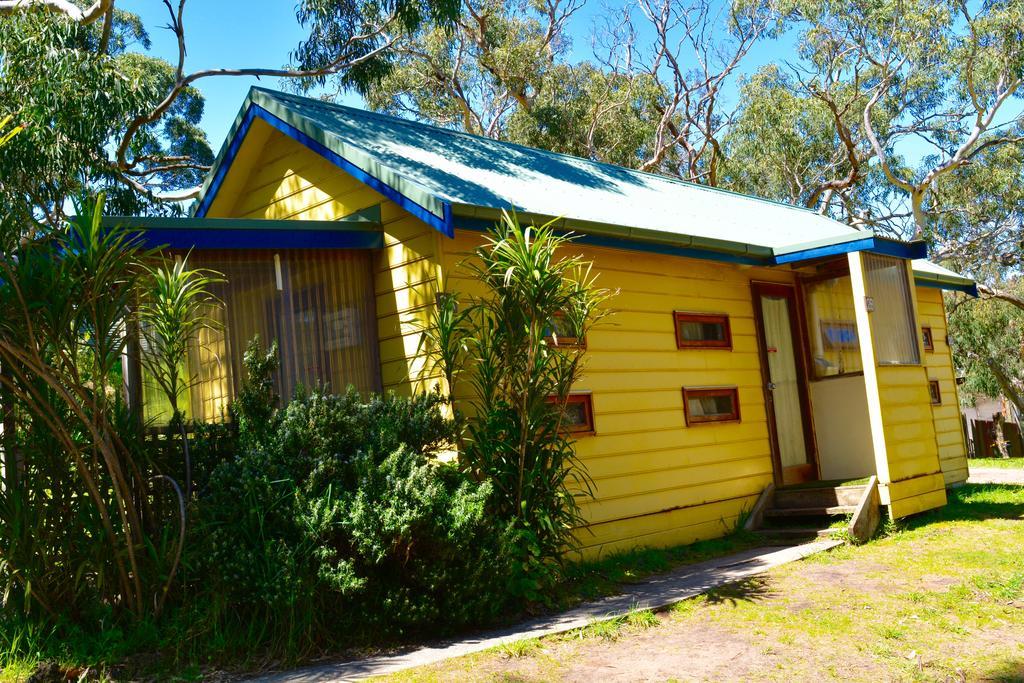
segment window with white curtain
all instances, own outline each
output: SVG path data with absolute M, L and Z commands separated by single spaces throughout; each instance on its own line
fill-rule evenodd
M 221 421 L 244 379 L 243 356 L 250 341 L 258 335 L 264 348 L 277 341 L 280 365 L 275 377 L 276 389 L 285 400 L 301 388 L 341 392 L 351 385 L 361 392 L 380 391 L 380 382 L 374 294 L 370 253 L 360 250 L 198 250 L 189 255 L 189 266 L 217 271 L 226 281 L 212 287 L 212 292 L 224 305 L 210 311 L 221 324 L 220 329 L 205 329 L 186 362 L 192 385 L 185 403 L 188 414 L 196 420 Z M 147 416 L 159 422 L 166 418 L 167 402 L 149 381 L 144 381 L 144 400 Z
M 873 305 L 873 310 L 869 308 L 876 359 L 879 365 L 915 365 L 921 362 L 918 335 L 918 327 L 915 321 L 911 286 L 905 259 L 869 253 L 864 253 L 863 258 L 867 294 Z
M 851 280 L 849 274 L 804 282 L 804 306 L 807 325 L 813 378 L 818 379 L 859 373 L 863 371 Z

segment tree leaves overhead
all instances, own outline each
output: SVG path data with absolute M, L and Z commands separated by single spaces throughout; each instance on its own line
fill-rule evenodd
M 327 70 L 339 61 L 352 62 L 352 66 L 338 73 L 323 73 L 294 85 L 301 90 L 324 84 L 331 77 L 342 90 L 352 88 L 364 94 L 391 70 L 391 51 L 385 49 L 404 34 L 415 31 L 423 25 L 443 31 L 452 26 L 459 13 L 459 0 L 300 0 L 296 8 L 297 20 L 309 34 L 291 54 L 298 70 Z
M 184 0 L 163 0 L 169 23 L 158 28 L 169 29 L 177 40 L 179 58 L 173 63 L 150 54 L 150 35 L 138 16 L 104 4 L 100 16 L 63 11 L 30 2 L 6 8 L 0 23 L 0 120 L 10 115 L 25 131 L 0 152 L 0 214 L 5 230 L 19 237 L 31 236 L 36 221 L 59 226 L 67 199 L 85 187 L 106 190 L 110 210 L 115 213 L 181 213 L 186 208 L 179 200 L 193 198 L 214 157 L 201 125 L 204 101 L 196 83 L 203 79 L 228 76 L 263 76 L 304 80 L 308 87 L 334 76 L 343 87 L 365 90 L 389 71 L 389 51 L 400 37 L 426 23 L 436 27 L 450 24 L 457 15 L 458 4 L 452 0 L 303 0 L 296 8 L 297 20 L 309 33 L 292 55 L 299 64 L 293 69 L 261 67 L 188 71 Z

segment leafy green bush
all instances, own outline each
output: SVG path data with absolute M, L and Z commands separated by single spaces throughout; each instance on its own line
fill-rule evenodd
M 304 648 L 323 642 L 355 641 L 370 636 L 402 636 L 426 629 L 453 628 L 491 620 L 504 609 L 503 528 L 488 517 L 491 484 L 475 482 L 451 464 L 438 462 L 434 455 L 455 439 L 453 424 L 441 414 L 442 397 L 436 393 L 406 399 L 391 395 L 362 399 L 353 389 L 342 395 L 312 394 L 294 399 L 281 410 L 272 409 L 276 399 L 267 378 L 273 371 L 272 357 L 251 346 L 246 358 L 249 379 L 234 409 L 238 431 L 228 438 L 220 431 L 212 448 L 197 434 L 195 453 L 220 460 L 200 492 L 193 535 L 192 580 L 211 610 L 206 616 L 223 629 L 248 629 L 255 622 L 266 626 L 255 639 Z M 225 446 L 238 449 L 232 457 L 221 452 Z

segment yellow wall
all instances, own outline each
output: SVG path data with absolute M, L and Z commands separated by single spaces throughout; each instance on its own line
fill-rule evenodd
M 374 273 L 382 381 L 384 389 L 406 394 L 429 385 L 438 379 L 417 354 L 419 329 L 433 303 L 441 276 L 439 258 L 441 237 L 438 232 L 316 154 L 256 119 L 209 212 L 209 217 L 225 217 L 310 220 L 334 220 L 375 205 L 381 205 L 385 247 L 375 256 Z
M 573 245 L 565 253 L 577 253 L 594 262 L 599 286 L 622 290 L 609 304 L 615 313 L 588 335 L 584 377 L 575 390 L 592 392 L 596 435 L 578 439 L 578 453 L 595 483 L 595 499 L 582 507 L 591 527 L 578 535 L 587 556 L 633 546 L 681 544 L 723 535 L 733 529 L 742 510 L 749 509 L 762 489 L 772 481 L 772 466 L 749 280 L 793 282 L 793 271 L 744 268 L 706 261 Z M 681 391 L 683 386 L 738 385 L 742 423 L 686 426 Z M 734 350 L 677 350 L 672 316 L 674 310 L 729 313 Z M 444 265 L 450 287 L 464 294 L 474 292 L 474 284 L 456 266 L 482 240 L 480 234 L 458 231 L 455 241 L 445 242 Z
M 959 400 L 950 347 L 947 343 L 947 328 L 946 315 L 941 290 L 928 287 L 917 287 L 918 311 L 921 325 L 931 327 L 933 338 L 934 351 L 924 351 L 924 360 L 929 380 L 939 380 L 941 404 L 931 406 L 940 463 L 946 487 L 966 481 L 968 474 L 967 452 L 960 414 Z

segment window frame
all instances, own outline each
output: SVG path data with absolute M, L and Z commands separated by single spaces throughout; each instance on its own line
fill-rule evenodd
M 921 366 L 925 363 L 920 335 L 919 314 L 917 309 L 914 280 L 907 259 L 874 252 L 864 252 L 861 257 L 861 264 L 865 283 L 866 295 L 865 305 L 872 320 L 871 331 L 875 354 L 875 362 L 878 367 L 905 367 Z M 901 268 L 898 280 L 894 280 L 890 284 L 898 287 L 904 300 L 898 303 L 904 317 L 899 326 L 907 325 L 905 330 L 910 333 L 910 338 L 906 340 L 908 344 L 915 343 L 903 350 L 913 355 L 905 358 L 891 359 L 880 359 L 880 328 L 877 322 L 877 301 L 889 301 L 884 295 L 893 293 L 884 291 L 876 291 L 877 280 L 875 273 L 889 268 Z
M 942 404 L 941 388 L 939 380 L 933 379 L 928 380 L 930 404 L 934 406 Z
M 696 387 L 687 387 L 683 386 L 682 393 L 685 422 L 688 427 L 696 425 L 720 423 L 741 423 L 741 413 L 738 386 Z M 732 413 L 712 416 L 695 416 L 690 414 L 689 399 L 704 396 L 724 396 L 731 396 L 733 408 Z
M 933 331 L 931 325 L 921 325 L 921 331 L 922 343 L 924 351 L 934 351 L 935 349 Z
M 584 414 L 587 422 L 583 425 L 563 425 L 561 430 L 574 436 L 592 436 L 596 434 L 593 405 L 592 393 L 588 392 L 570 392 L 565 398 L 566 405 L 573 403 L 579 403 L 584 405 Z M 557 405 L 559 401 L 559 396 L 548 396 L 547 401 L 552 404 Z
M 673 311 L 673 325 L 677 349 L 733 350 L 730 316 L 725 313 L 714 313 L 687 311 L 678 311 Z M 717 323 L 723 325 L 724 339 L 720 341 L 712 340 L 689 341 L 683 339 L 680 330 L 680 322 Z
M 582 337 L 559 336 L 556 344 L 555 337 L 551 334 L 545 334 L 544 339 L 547 344 L 557 349 L 574 349 L 587 350 L 587 337 L 585 333 Z M 557 319 L 564 320 L 566 314 L 559 312 L 553 316 Z

